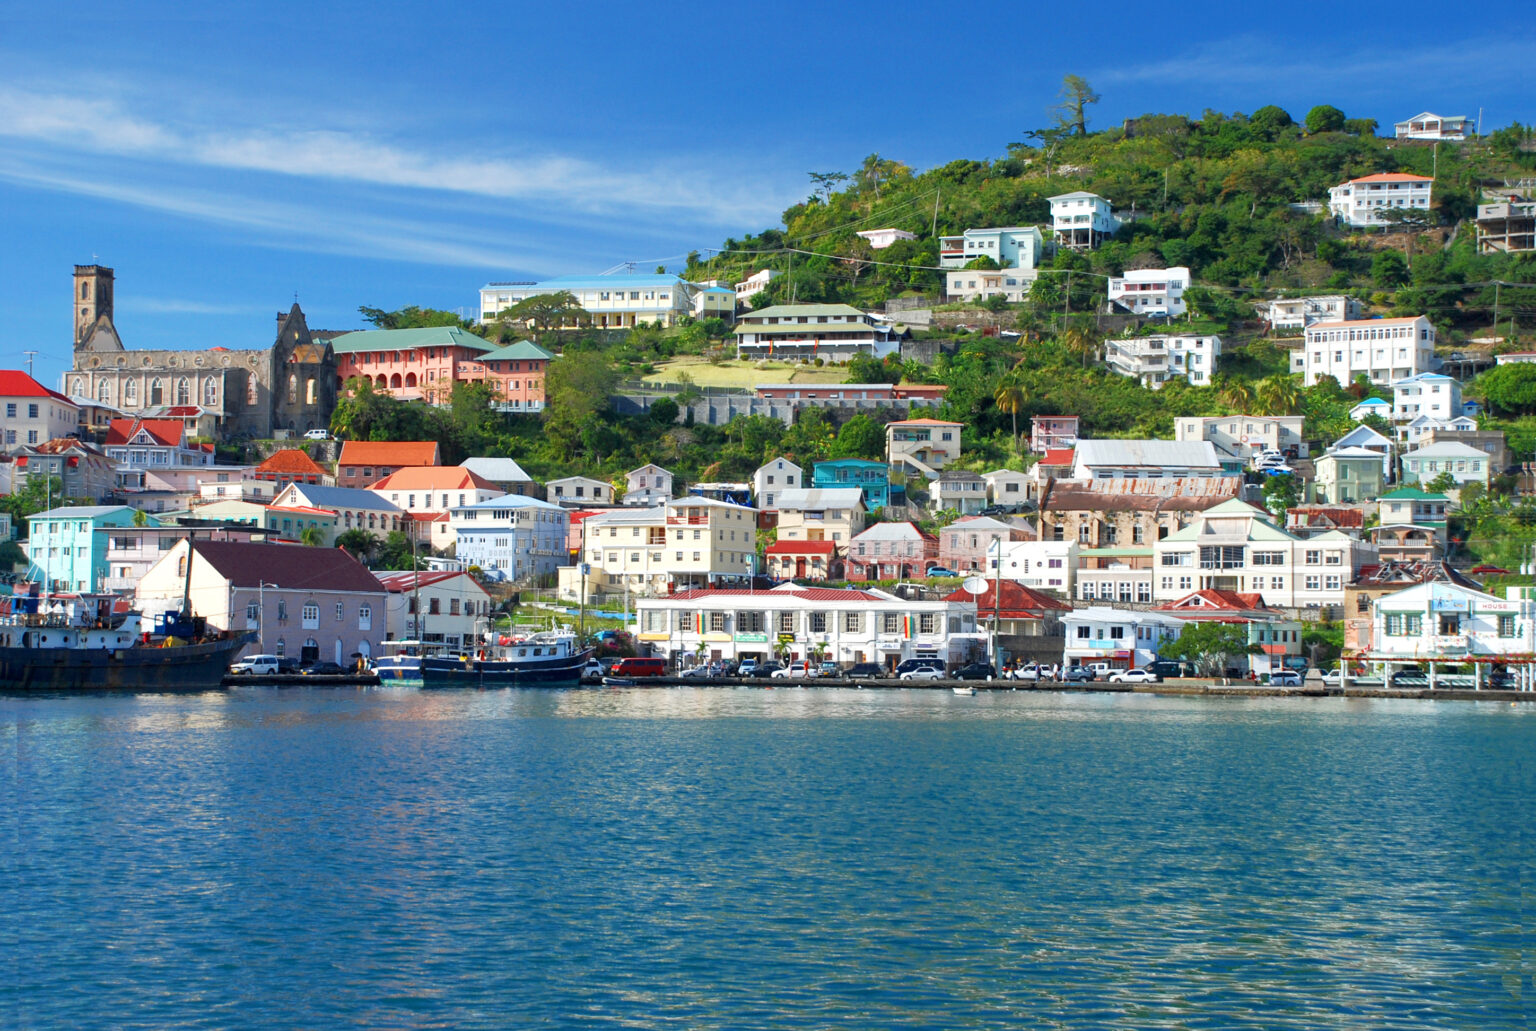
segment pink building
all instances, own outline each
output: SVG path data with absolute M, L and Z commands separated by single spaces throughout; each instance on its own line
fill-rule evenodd
M 1011 542 L 1034 540 L 1034 534 L 1023 528 L 989 517 L 973 517 L 958 520 L 939 531 L 938 562 L 940 566 L 960 572 L 984 571 L 988 566 L 987 559 L 988 551 L 996 541 Z
M 462 366 L 462 377 L 468 380 L 482 380 L 493 384 L 502 410 L 514 412 L 539 412 L 545 408 L 545 382 L 548 366 L 556 355 L 529 341 L 523 340 L 483 355 L 478 360 L 467 362 Z
M 1079 416 L 1037 415 L 1032 418 L 1030 448 L 1032 452 L 1043 454 L 1050 450 L 1074 448 L 1078 438 Z
M 896 523 L 877 523 L 851 539 L 848 546 L 847 577 L 852 581 L 901 579 L 924 576 L 929 568 L 937 562 L 938 539 L 908 522 Z
M 336 360 L 339 392 L 354 377 L 367 378 L 377 391 L 402 400 L 423 400 L 433 404 L 447 404 L 454 383 L 472 378 L 484 378 L 483 370 L 476 376 L 470 376 L 468 366 L 497 348 L 490 342 L 456 326 L 419 329 L 375 330 L 343 334 L 330 342 Z

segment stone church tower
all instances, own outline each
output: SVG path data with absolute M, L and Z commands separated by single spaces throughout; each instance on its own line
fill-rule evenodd
M 124 349 L 113 324 L 114 269 L 97 265 L 75 265 L 74 277 L 74 347 L 76 351 L 120 351 Z

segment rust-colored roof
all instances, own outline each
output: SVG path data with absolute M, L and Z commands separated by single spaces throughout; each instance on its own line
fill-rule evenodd
M 1074 459 L 1074 449 L 1066 448 L 1053 448 L 1046 451 L 1039 464 L 1057 466 L 1070 466 Z
M 276 452 L 258 466 L 254 472 L 294 476 L 310 475 L 319 476 L 329 476 L 328 472 L 314 461 L 306 452 L 296 449 L 285 449 Z
M 369 489 L 376 491 L 387 490 L 462 490 L 476 488 L 502 494 L 501 489 L 491 482 L 463 467 L 427 465 L 402 468 L 370 485 Z
M 1390 182 L 1433 182 L 1434 178 L 1406 173 L 1376 173 L 1371 175 L 1350 180 L 1350 184 L 1359 183 Z
M 180 444 L 184 430 L 184 423 L 178 419 L 148 419 L 119 418 L 110 420 L 106 441 L 106 445 L 127 445 L 141 429 L 148 432 L 156 444 L 175 447 Z
M 439 444 L 435 441 L 345 441 L 342 446 L 337 466 L 381 466 L 395 468 L 423 466 L 436 466 L 440 464 Z
M 1400 589 L 1420 584 L 1437 582 L 1449 583 L 1478 590 L 1482 587 L 1443 560 L 1427 561 L 1400 561 L 1388 560 L 1381 563 L 1362 565 L 1355 579 L 1349 586 L 1360 588 L 1383 588 Z
M 198 560 L 206 561 L 234 586 L 254 588 L 262 582 L 280 589 L 345 591 L 383 594 L 384 586 L 367 570 L 343 549 L 253 542 L 219 542 L 198 540 L 196 544 Z
M 1070 603 L 1011 580 L 1001 580 L 999 618 L 1040 618 L 1046 610 L 1067 611 L 1073 609 Z M 986 616 L 993 613 L 995 580 L 988 580 L 984 592 L 974 595 L 962 588 L 956 590 L 941 600 L 948 601 L 975 601 L 979 615 Z
M 1294 523 L 1297 516 L 1304 516 L 1310 519 L 1326 519 L 1336 527 L 1345 528 L 1363 528 L 1365 515 L 1362 509 L 1332 507 L 1328 506 L 1299 506 L 1286 510 Z

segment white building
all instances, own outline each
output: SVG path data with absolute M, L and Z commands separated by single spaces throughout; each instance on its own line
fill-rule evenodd
M 626 492 L 623 499 L 624 505 L 648 507 L 664 503 L 673 496 L 673 474 L 652 462 L 626 473 Z
M 449 527 L 455 543 L 454 555 L 466 566 L 478 566 L 493 580 L 530 580 L 551 574 L 569 562 L 569 510 L 561 506 L 523 495 L 510 494 L 453 508 L 449 512 Z
M 999 270 L 958 269 L 946 272 L 946 294 L 950 301 L 985 300 L 994 296 L 1001 296 L 1009 303 L 1021 303 L 1028 299 L 1029 292 L 1038 275 L 1034 269 L 1010 269 Z
M 982 257 L 991 258 L 1001 269 L 1032 270 L 1038 266 L 1044 250 L 1044 237 L 1036 226 L 969 229 L 957 236 L 940 237 L 940 268 L 959 269 L 974 260 Z
M 650 509 L 615 509 L 588 516 L 583 523 L 583 562 L 587 567 L 587 590 L 650 595 L 666 593 L 670 588 L 702 587 L 722 579 L 743 579 L 756 563 L 756 509 L 690 495 Z M 559 571 L 559 589 L 563 598 L 578 599 L 581 591 L 580 568 L 566 566 Z
M 1109 338 L 1105 342 L 1105 360 L 1111 370 L 1121 375 L 1137 379 L 1145 386 L 1157 390 L 1171 378 L 1183 378 L 1195 385 L 1205 386 L 1211 383 L 1221 351 L 1221 339 L 1213 335 L 1155 335 L 1144 337 Z
M 746 306 L 752 297 L 766 289 L 772 280 L 780 274 L 777 270 L 763 269 L 739 282 L 734 284 L 737 306 Z
M 1446 582 L 1429 582 L 1377 599 L 1372 608 L 1369 639 L 1361 642 L 1362 661 L 1387 665 L 1425 663 L 1432 688 L 1437 686 L 1441 664 L 1472 666 L 1475 687 L 1487 686 L 1491 666 L 1506 664 L 1520 667 L 1516 672 L 1523 691 L 1533 689 L 1531 657 L 1536 651 L 1536 603 L 1526 597 L 1530 588 L 1509 587 L 1507 599 Z
M 1356 299 L 1345 295 L 1318 296 L 1276 299 L 1259 305 L 1259 313 L 1270 325 L 1273 330 L 1303 329 L 1314 322 L 1333 321 L 1346 321 L 1359 319 L 1362 313 L 1361 303 Z
M 1394 123 L 1395 138 L 1400 139 L 1439 141 L 1464 141 L 1472 130 L 1468 123 L 1472 120 L 1467 116 L 1442 116 L 1425 111 L 1407 120 Z
M 777 508 L 776 499 L 779 492 L 786 488 L 795 488 L 804 486 L 802 471 L 801 467 L 785 458 L 779 456 L 756 470 L 753 477 L 754 496 L 758 508 L 762 510 L 772 510 Z
M 1032 498 L 1034 484 L 1034 480 L 1030 473 L 1000 468 L 984 474 L 989 502 L 996 505 L 1018 505 Z
M 537 282 L 488 283 L 480 289 L 482 324 L 493 322 L 502 311 L 530 297 L 558 293 L 570 293 L 584 310 L 594 328 L 631 328 L 639 323 L 656 323 L 667 326 L 694 312 L 694 296 L 702 288 L 673 275 L 614 274 L 598 276 L 564 276 Z
M 1289 454 L 1293 449 L 1297 457 L 1309 457 L 1309 445 L 1303 437 L 1303 416 L 1254 416 L 1236 414 L 1227 416 L 1201 417 L 1179 417 L 1174 420 L 1176 441 L 1209 441 L 1220 455 L 1227 455 L 1247 463 L 1257 452 L 1269 449 Z
M 1214 589 L 1261 594 L 1267 605 L 1296 608 L 1343 605 L 1345 584 L 1350 583 L 1361 565 L 1375 561 L 1376 547 L 1351 538 L 1336 530 L 1303 539 L 1275 525 L 1263 510 L 1235 499 L 1195 514 L 1190 525 L 1154 542 L 1154 600 L 1161 602 L 1174 601 L 1195 590 Z
M 387 640 L 418 640 L 442 645 L 455 650 L 472 648 L 478 638 L 477 623 L 482 630 L 490 615 L 491 597 L 468 573 L 452 570 L 378 573 L 377 578 L 387 591 L 385 619 Z
M 1491 473 L 1491 462 L 1487 453 L 1469 445 L 1457 442 L 1443 442 L 1430 445 L 1404 454 L 1402 458 L 1403 478 L 1407 480 L 1418 480 L 1425 485 L 1445 474 L 1449 474 L 1455 481 L 1458 488 L 1468 483 L 1477 483 L 1487 487 Z
M 579 476 L 574 476 L 546 482 L 547 500 L 567 507 L 581 508 L 591 505 L 609 505 L 613 503 L 613 486 L 605 481 Z
M 907 658 L 937 658 L 952 666 L 985 652 L 985 635 L 977 631 L 975 602 L 906 600 L 876 589 L 836 589 L 785 584 L 762 592 L 744 588 L 686 590 L 668 597 L 641 599 L 636 605 L 639 643 L 679 665 L 692 665 L 695 661 L 774 658 L 831 660 L 843 664 L 872 661 L 888 669 Z
M 866 240 L 872 249 L 879 250 L 889 247 L 899 240 L 916 240 L 915 234 L 908 231 L 892 228 L 858 231 L 856 235 Z
M 1065 629 L 1064 666 L 1090 666 L 1102 663 L 1114 669 L 1143 668 L 1157 659 L 1158 649 L 1164 641 L 1177 638 L 1182 632 L 1184 621 L 1172 616 L 1156 612 L 1123 610 L 1104 606 L 1093 606 L 1074 610 L 1061 618 Z
M 0 370 L 0 410 L 5 414 L 0 426 L 0 450 L 11 449 L 17 446 L 42 444 L 55 439 L 77 436 L 80 408 L 62 394 L 44 387 L 30 376 L 18 370 Z
M 1439 420 L 1451 420 L 1462 416 L 1461 384 L 1456 378 L 1436 373 L 1421 373 L 1392 383 L 1394 396 L 1391 421 L 1402 423 L 1424 416 Z
M 1291 353 L 1291 373 L 1304 375 L 1305 386 L 1313 386 L 1324 376 L 1332 376 L 1341 386 L 1348 387 L 1358 375 L 1366 375 L 1371 382 L 1384 385 L 1437 369 L 1438 361 L 1434 355 L 1436 330 L 1426 315 L 1410 318 L 1377 319 L 1317 323 L 1306 328 L 1303 347 Z
M 1404 173 L 1378 173 L 1349 181 L 1329 189 L 1329 212 L 1348 225 L 1359 227 L 1379 226 L 1386 224 L 1381 218 L 1381 212 L 1394 209 L 1418 209 L 1426 212 L 1430 209 L 1433 178 Z
M 1031 588 L 1069 597 L 1073 595 L 1075 571 L 1078 565 L 1079 543 L 1074 541 L 1031 540 L 1001 542 L 1001 576 Z M 998 576 L 997 543 L 988 549 L 986 576 L 991 577 Z
M 1179 441 L 1102 439 L 1098 440 L 1079 440 L 1074 449 L 1071 479 L 1080 481 L 1126 479 L 1175 479 L 1189 477 L 1213 477 L 1222 475 L 1221 461 L 1212 443 L 1206 440 Z
M 844 304 L 799 304 L 772 306 L 744 313 L 734 330 L 739 359 L 750 360 L 772 358 L 809 361 L 819 357 L 829 361 L 844 361 L 863 354 L 879 358 L 898 352 L 902 334 L 894 327 L 880 323 L 864 312 Z
M 856 487 L 830 488 L 786 488 L 779 491 L 777 504 L 779 513 L 777 539 L 781 541 L 828 541 L 845 549 L 851 540 L 866 528 L 866 513 L 862 491 Z
M 1373 415 L 1390 422 L 1393 407 L 1392 403 L 1379 398 L 1367 398 L 1350 409 L 1349 416 L 1357 422 L 1362 422 L 1368 417 Z
M 1179 266 L 1166 269 L 1143 269 L 1127 271 L 1123 276 L 1112 278 L 1108 281 L 1107 295 L 1110 302 L 1134 314 L 1176 317 L 1185 313 L 1187 309 L 1183 296 L 1191 282 L 1190 269 Z
M 1057 245 L 1078 249 L 1092 249 L 1119 230 L 1121 223 L 1113 214 L 1111 202 L 1093 193 L 1078 191 L 1048 198 L 1051 207 L 1052 227 Z

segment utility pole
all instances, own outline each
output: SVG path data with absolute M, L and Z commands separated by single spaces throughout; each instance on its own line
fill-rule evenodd
M 936 220 L 939 207 L 940 191 L 936 189 L 935 196 L 930 235 L 936 238 Z
M 1495 281 L 1495 300 L 1492 319 L 1495 338 L 1497 337 L 1499 317 L 1499 302 L 1501 281 Z M 1496 338 L 1494 343 L 1497 344 Z
M 28 369 L 28 374 L 29 378 L 35 378 L 33 374 L 33 363 L 35 355 L 39 352 L 35 350 L 24 350 L 23 353 L 25 356 Z

